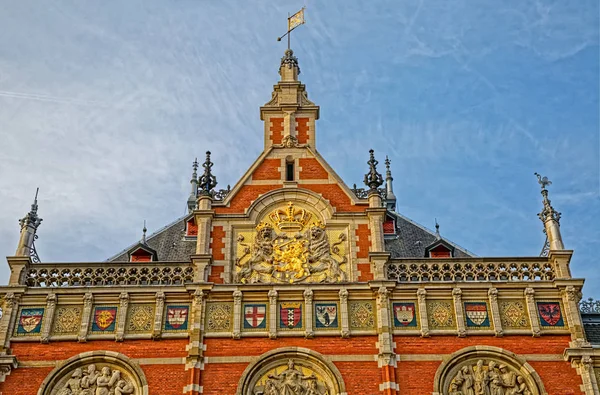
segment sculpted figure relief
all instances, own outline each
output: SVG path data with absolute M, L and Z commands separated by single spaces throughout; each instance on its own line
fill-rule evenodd
M 525 382 L 525 378 L 509 368 L 507 365 L 502 364 L 498 366 L 495 361 L 489 361 L 486 366 L 484 360 L 478 360 L 475 365 L 465 365 L 459 370 L 451 381 L 448 391 L 448 395 L 533 395 Z
M 81 368 L 76 368 L 64 384 L 59 384 L 56 395 L 126 395 L 135 394 L 135 388 L 133 384 L 121 377 L 121 371 L 105 366 L 99 372 L 96 368 L 96 364 L 89 364 L 85 370 Z
M 305 281 L 312 282 L 336 282 L 345 281 L 346 277 L 340 266 L 345 264 L 347 260 L 340 248 L 346 240 L 345 234 L 341 233 L 335 243 L 331 244 L 324 226 L 321 222 L 310 222 L 312 215 L 303 209 L 297 209 L 289 202 L 288 208 L 275 210 L 268 217 L 271 222 L 261 222 L 256 228 L 256 232 L 252 243 L 247 243 L 243 234 L 237 238 L 242 252 L 236 261 L 237 270 L 234 281 L 244 283 L 271 282 L 292 283 Z M 278 233 L 275 227 L 283 232 Z
M 330 395 L 326 385 L 318 380 L 314 373 L 310 375 L 304 375 L 295 365 L 294 361 L 291 358 L 288 362 L 287 368 L 280 373 L 269 374 L 264 385 L 258 385 L 254 391 L 254 395 Z

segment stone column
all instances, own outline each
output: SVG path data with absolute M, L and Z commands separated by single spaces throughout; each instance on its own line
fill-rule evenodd
M 269 303 L 269 339 L 277 339 L 277 300 L 278 294 L 276 290 L 272 289 L 268 291 Z
M 6 354 L 10 346 L 10 339 L 14 330 L 14 326 L 17 320 L 18 308 L 20 297 L 20 295 L 16 295 L 12 292 L 8 292 L 4 297 L 3 310 L 3 315 L 0 321 L 0 343 L 2 346 L 1 354 Z
M 162 328 L 162 323 L 164 311 L 164 302 L 165 296 L 164 292 L 160 291 L 156 293 L 155 316 L 152 337 L 154 340 L 158 340 L 161 338 Z
M 499 310 L 498 299 L 498 290 L 495 288 L 491 288 L 488 290 L 488 294 L 491 313 L 491 320 L 493 323 L 496 337 L 503 337 L 503 329 Z
M 583 355 L 579 361 L 576 360 L 572 361 L 572 364 L 577 370 L 582 379 L 582 386 L 581 390 L 587 395 L 595 395 L 600 393 L 600 388 L 595 376 L 593 362 L 593 358 L 588 355 Z
M 572 250 L 551 250 L 548 254 L 548 260 L 551 262 L 555 272 L 555 277 L 558 279 L 571 279 L 570 262 L 573 252 Z
M 350 336 L 349 324 L 348 305 L 348 296 L 349 294 L 346 288 L 341 288 L 339 292 L 340 302 L 340 311 L 341 333 L 341 338 L 349 338 Z
M 84 308 L 83 308 L 81 325 L 80 330 L 78 337 L 78 342 L 86 342 L 91 318 L 93 302 L 93 293 L 86 293 L 83 297 Z
M 8 285 L 25 285 L 25 280 L 26 274 L 28 269 L 31 264 L 31 256 L 15 256 L 13 257 L 7 257 L 7 261 L 11 272 Z
M 47 303 L 46 305 L 40 339 L 41 343 L 48 343 L 53 320 L 54 318 L 54 313 L 56 305 L 57 297 L 54 293 L 49 293 L 46 298 Z
M 529 318 L 531 323 L 532 333 L 534 337 L 539 337 L 541 333 L 539 322 L 537 315 L 537 309 L 534 296 L 536 291 L 532 288 L 526 288 L 524 292 Z
M 395 395 L 399 388 L 395 381 L 396 356 L 394 352 L 394 346 L 391 330 L 389 304 L 389 292 L 386 287 L 382 286 L 378 290 L 377 304 L 378 312 L 377 318 L 378 340 L 378 347 L 379 351 L 378 358 L 378 365 L 382 370 L 382 381 L 380 388 L 384 395 Z
M 233 292 L 234 307 L 233 312 L 234 316 L 233 317 L 233 326 L 232 337 L 237 340 L 241 338 L 241 316 L 242 314 L 241 307 L 243 295 L 241 290 L 237 290 Z
M 121 292 L 119 299 L 120 299 L 120 303 L 118 311 L 117 329 L 115 336 L 115 341 L 121 342 L 124 338 L 124 332 L 127 315 L 127 311 L 129 302 L 129 296 L 127 292 Z
M 583 324 L 579 309 L 579 302 L 581 298 L 581 291 L 573 286 L 567 286 L 561 292 L 568 326 L 571 333 L 571 347 L 589 347 L 590 345 L 586 340 L 583 328 Z
M 207 268 L 212 262 L 212 255 L 210 249 L 210 242 L 212 227 L 212 220 L 214 216 L 214 210 L 212 210 L 212 197 L 208 195 L 200 195 L 198 199 L 198 209 L 194 211 L 194 215 L 196 223 L 198 226 L 198 231 L 196 249 L 196 254 L 191 257 L 196 269 L 194 279 L 195 282 L 203 282 L 207 281 Z
M 421 327 L 421 337 L 429 337 L 429 331 L 428 322 L 427 309 L 426 298 L 427 292 L 424 288 L 420 288 L 417 292 L 418 302 L 419 308 L 419 312 Z
M 186 361 L 185 369 L 187 373 L 187 380 L 188 384 L 183 388 L 183 395 L 196 395 L 202 392 L 202 388 L 200 384 L 202 379 L 201 373 L 204 368 L 203 353 L 203 334 L 202 327 L 205 299 L 206 294 L 200 289 L 196 289 L 192 298 L 191 314 L 189 332 L 190 335 L 188 347 L 188 354 Z
M 313 323 L 313 292 L 310 288 L 306 288 L 303 294 L 305 302 L 305 338 L 314 338 Z
M 457 331 L 458 337 L 466 337 L 466 331 L 464 314 L 462 304 L 462 291 L 459 287 L 455 287 L 452 292 L 454 303 L 455 314 L 457 323 Z

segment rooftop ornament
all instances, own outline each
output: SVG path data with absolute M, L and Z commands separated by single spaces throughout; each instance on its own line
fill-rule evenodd
M 199 179 L 199 183 L 200 195 L 207 196 L 212 196 L 212 190 L 216 187 L 217 183 L 216 177 L 212 173 L 211 171 L 213 164 L 210 159 L 211 152 L 207 150 L 206 155 L 206 159 L 202 166 L 204 169 L 204 173 Z
M 374 149 L 369 150 L 370 155 L 370 159 L 367 163 L 369 166 L 369 171 L 364 177 L 364 181 L 365 185 L 369 187 L 368 193 L 378 193 L 378 189 L 383 183 L 383 178 L 381 174 L 377 172 L 377 166 L 379 162 L 375 159 L 374 154 Z

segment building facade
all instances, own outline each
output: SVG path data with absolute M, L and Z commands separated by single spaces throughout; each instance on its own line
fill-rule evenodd
M 569 264 L 572 253 L 563 246 L 559 225 L 560 215 L 548 200 L 547 179 L 539 176 L 543 205 L 540 215 L 548 240 L 546 252 L 538 257 L 480 258 L 441 236 L 438 228 L 432 232 L 397 213 L 389 160 L 384 173 L 372 150 L 366 158 L 364 188 L 348 187 L 317 151 L 319 107 L 309 99 L 304 85 L 300 82 L 298 60 L 289 48 L 280 62 L 279 79 L 268 102 L 259 109 L 264 126 L 264 151 L 233 188 L 218 189 L 208 151 L 198 177 L 198 163 L 194 162 L 187 216 L 146 237 L 103 263 L 40 263 L 33 245 L 40 220 L 36 201 L 21 223 L 21 237 L 15 255 L 7 258 L 12 273 L 8 285 L 0 288 L 3 315 L 0 321 L 0 390 L 1 394 L 37 395 L 363 395 L 380 394 L 489 395 L 598 394 L 600 355 L 587 339 L 578 305 L 584 280 L 571 277 Z

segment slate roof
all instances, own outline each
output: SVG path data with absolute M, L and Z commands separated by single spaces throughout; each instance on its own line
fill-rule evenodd
M 600 346 L 600 313 L 581 313 L 582 318 L 587 340 L 593 345 L 597 345 Z
M 436 233 L 414 222 L 400 214 L 395 212 L 388 211 L 388 214 L 396 218 L 396 238 L 390 238 L 386 237 L 385 242 L 385 249 L 390 252 L 392 258 L 423 258 L 425 254 L 425 248 L 436 240 Z M 475 257 L 476 255 L 444 238 L 447 243 L 455 247 L 454 257 Z
M 436 239 L 435 233 L 419 225 L 400 214 L 388 211 L 388 214 L 395 216 L 396 220 L 397 233 L 395 238 L 386 238 L 385 243 L 386 250 L 392 252 L 392 258 L 424 258 L 424 249 Z M 189 261 L 191 255 L 195 254 L 196 238 L 185 237 L 185 221 L 187 215 L 182 217 L 147 237 L 147 245 L 157 252 L 159 261 Z M 139 243 L 136 242 L 106 261 L 113 262 L 124 262 L 129 261 L 128 251 Z M 455 257 L 471 257 L 475 255 L 445 239 L 444 240 L 455 247 Z
M 185 237 L 185 221 L 187 215 L 180 218 L 147 237 L 147 245 L 156 251 L 158 256 L 158 261 L 190 261 L 190 255 L 195 254 L 196 246 L 196 238 Z M 109 262 L 120 262 L 129 261 L 128 251 L 138 243 L 136 242 L 116 255 L 108 259 Z

